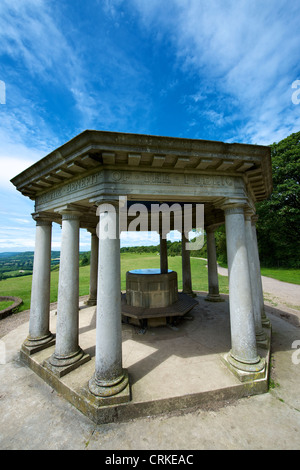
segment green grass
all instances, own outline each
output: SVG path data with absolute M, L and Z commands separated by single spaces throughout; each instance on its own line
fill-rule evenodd
M 147 254 L 121 253 L 121 287 L 123 291 L 126 287 L 126 281 L 125 277 L 126 271 L 131 269 L 150 268 L 159 268 L 160 264 L 160 257 L 156 254 Z M 193 290 L 202 291 L 208 291 L 208 281 L 206 264 L 207 264 L 205 260 L 195 258 L 191 258 L 192 285 Z M 178 280 L 178 287 L 180 291 L 182 288 L 182 275 L 181 256 L 169 256 L 168 261 L 168 268 L 177 272 Z M 224 276 L 219 276 L 219 284 L 220 292 L 224 293 L 228 293 L 228 278 Z
M 276 268 L 261 268 L 261 274 L 264 276 L 276 279 L 281 281 L 295 284 L 299 285 L 300 283 L 300 270 L 298 269 Z
M 1 311 L 11 306 L 14 302 L 12 301 L 0 301 L 0 311 Z
M 269 268 L 261 267 L 261 275 L 264 276 L 279 280 L 279 281 L 291 283 L 299 285 L 300 283 L 300 269 L 284 268 Z M 219 266 L 226 268 L 228 267 L 226 263 L 224 263 L 218 262 Z
M 30 300 L 32 275 L 11 278 L 0 281 L 0 295 L 11 296 L 16 296 L 23 299 L 23 304 L 20 306 L 19 311 L 30 309 Z M 126 285 L 126 271 L 133 269 L 148 268 L 159 268 L 160 263 L 160 259 L 158 255 L 145 253 L 138 254 L 132 253 L 121 253 L 121 289 L 125 291 Z M 192 283 L 194 291 L 208 291 L 208 281 L 206 264 L 206 260 L 195 258 L 191 258 Z M 296 270 L 279 268 L 262 268 L 262 274 L 286 282 L 300 284 L 300 270 Z M 79 296 L 86 295 L 89 293 L 89 284 L 90 266 L 85 266 L 79 268 L 79 275 L 80 279 L 79 286 Z M 170 257 L 168 258 L 169 268 L 177 272 L 178 278 L 178 289 L 182 290 L 182 279 L 181 256 Z M 55 302 L 57 298 L 59 271 L 54 269 L 51 273 L 51 281 L 50 302 Z M 221 293 L 228 293 L 228 277 L 219 275 L 219 287 Z
M 11 296 L 16 296 L 22 298 L 23 302 L 18 311 L 26 310 L 30 308 L 30 300 L 32 275 L 25 276 L 7 279 L 0 281 L 0 295 Z M 125 291 L 126 285 L 126 271 L 131 269 L 148 268 L 159 268 L 160 262 L 159 256 L 155 254 L 147 254 L 121 253 L 121 289 Z M 197 291 L 208 291 L 208 285 L 206 261 L 201 259 L 191 258 L 191 265 L 193 289 Z M 89 293 L 89 284 L 90 266 L 85 266 L 79 268 L 79 296 L 86 295 Z M 169 257 L 169 268 L 177 272 L 178 278 L 178 289 L 182 289 L 181 256 Z M 51 279 L 50 302 L 55 302 L 57 299 L 58 283 L 59 271 L 51 271 Z M 228 293 L 228 278 L 224 276 L 219 276 L 219 282 L 220 292 L 224 293 Z
M 22 274 L 21 272 L 20 274 L 20 270 L 17 270 L 13 271 L 3 272 L 3 276 L 4 275 L 8 277 L 20 277 L 24 275 L 32 274 L 32 270 L 23 270 Z

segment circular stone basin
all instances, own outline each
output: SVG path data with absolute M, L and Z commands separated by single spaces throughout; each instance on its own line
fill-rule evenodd
M 126 304 L 135 307 L 151 308 L 164 307 L 170 306 L 178 300 L 177 273 L 169 269 L 167 273 L 161 273 L 160 269 L 139 269 L 126 272 Z

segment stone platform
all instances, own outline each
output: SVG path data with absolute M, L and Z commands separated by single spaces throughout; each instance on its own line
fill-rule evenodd
M 178 293 L 178 299 L 171 305 L 164 307 L 147 307 L 139 307 L 128 305 L 126 301 L 126 294 L 122 294 L 121 309 L 122 315 L 124 320 L 131 324 L 143 327 L 160 326 L 167 325 L 168 323 L 172 324 L 176 320 L 185 315 L 195 307 L 199 303 L 193 298 L 186 294 Z
M 196 299 L 198 304 L 187 316 L 182 318 L 176 327 L 170 325 L 149 328 L 145 331 L 133 325 L 123 324 L 122 329 L 123 366 L 129 373 L 131 401 L 127 402 L 128 391 L 124 391 L 125 395 L 120 394 L 118 401 L 113 403 L 107 399 L 97 399 L 89 393 L 87 385 L 95 370 L 95 358 L 96 308 L 81 305 L 79 317 L 80 321 L 80 347 L 91 356 L 91 360 L 59 379 L 42 364 L 55 351 L 53 346 L 29 356 L 21 353 L 22 360 L 51 386 L 64 396 L 67 400 L 96 423 L 119 421 L 126 421 L 134 418 L 190 408 L 195 406 L 204 407 L 219 400 L 238 398 L 266 392 L 268 388 L 269 358 L 270 354 L 269 349 L 258 349 L 259 354 L 266 359 L 267 368 L 260 378 L 242 383 L 227 367 L 223 359 L 230 349 L 230 332 L 228 298 L 224 296 L 225 302 L 211 304 L 205 301 L 206 293 L 198 293 Z M 56 313 L 51 311 L 51 331 L 55 334 L 56 322 Z M 266 328 L 265 331 L 270 339 L 271 329 Z

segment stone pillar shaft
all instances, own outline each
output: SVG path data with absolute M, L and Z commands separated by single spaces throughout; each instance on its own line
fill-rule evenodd
M 258 286 L 259 281 L 257 275 L 255 251 L 252 228 L 251 218 L 251 214 L 245 214 L 245 229 L 247 248 L 249 268 L 250 280 L 252 296 L 253 309 L 254 313 L 255 329 L 256 337 L 257 341 L 261 343 L 266 341 L 266 336 L 262 328 L 261 313 L 259 293 L 258 291 L 259 285 Z
M 222 300 L 219 294 L 219 284 L 217 266 L 217 259 L 216 250 L 215 235 L 214 230 L 208 229 L 206 230 L 207 238 L 207 251 L 208 283 L 208 289 L 209 291 L 206 300 L 211 301 L 215 301 L 217 302 Z
M 60 261 L 57 311 L 56 342 L 55 352 L 49 359 L 50 367 L 55 366 L 51 369 L 60 376 L 64 374 L 81 364 L 83 360 L 88 360 L 90 356 L 85 356 L 79 345 L 79 222 L 79 214 L 70 211 L 62 214 L 62 231 Z
M 91 233 L 91 246 L 90 269 L 90 279 L 89 298 L 87 302 L 88 305 L 96 305 L 97 301 L 97 288 L 98 266 L 98 253 L 99 247 L 98 238 L 96 231 Z
M 112 205 L 109 209 L 109 203 L 102 206 L 107 209 L 100 217 L 100 228 L 102 223 L 106 223 L 108 227 L 114 227 L 113 231 L 115 236 L 105 238 L 100 230 L 99 241 L 98 284 L 96 340 L 95 374 L 89 383 L 89 390 L 95 395 L 101 397 L 109 397 L 117 394 L 123 390 L 128 384 L 128 377 L 122 367 L 122 336 L 121 313 L 121 288 L 119 223 L 117 211 Z
M 253 311 L 252 296 L 250 280 L 248 259 L 245 230 L 244 211 L 242 207 L 236 207 L 232 208 L 225 208 L 226 234 L 229 275 L 229 298 L 232 348 L 228 357 L 228 361 L 236 367 L 245 371 L 255 371 L 263 369 L 264 365 L 262 364 L 257 352 Z
M 49 346 L 49 342 L 53 342 L 54 337 L 49 330 L 50 285 L 51 259 L 51 240 L 52 224 L 50 221 L 37 219 L 36 226 L 35 248 L 31 295 L 29 330 L 29 335 L 23 345 L 29 348 L 37 348 L 41 349 L 42 345 Z
M 160 265 L 161 273 L 167 273 L 168 271 L 168 263 L 167 244 L 167 240 L 165 237 L 164 239 L 161 232 L 160 235 Z
M 193 294 L 192 287 L 191 267 L 190 260 L 190 251 L 186 249 L 186 243 L 189 242 L 188 238 L 186 237 L 184 232 L 182 232 L 182 292 L 188 294 Z
M 264 303 L 263 291 L 261 274 L 259 254 L 258 248 L 256 228 L 256 224 L 257 216 L 253 216 L 252 219 L 252 231 L 254 246 L 254 256 L 257 276 L 258 286 L 258 294 L 260 306 L 260 310 L 261 318 L 263 326 L 268 327 L 270 326 L 270 321 L 265 314 Z

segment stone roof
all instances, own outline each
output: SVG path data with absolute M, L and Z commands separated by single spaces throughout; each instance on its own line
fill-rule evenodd
M 104 168 L 152 170 L 158 172 L 170 171 L 188 174 L 207 174 L 237 176 L 242 176 L 254 203 L 267 198 L 272 193 L 272 180 L 270 148 L 263 146 L 192 139 L 156 136 L 91 130 L 86 130 L 46 156 L 15 177 L 11 181 L 16 187 L 18 191 L 34 200 L 38 196 L 63 183 L 69 182 L 88 172 L 98 171 Z

